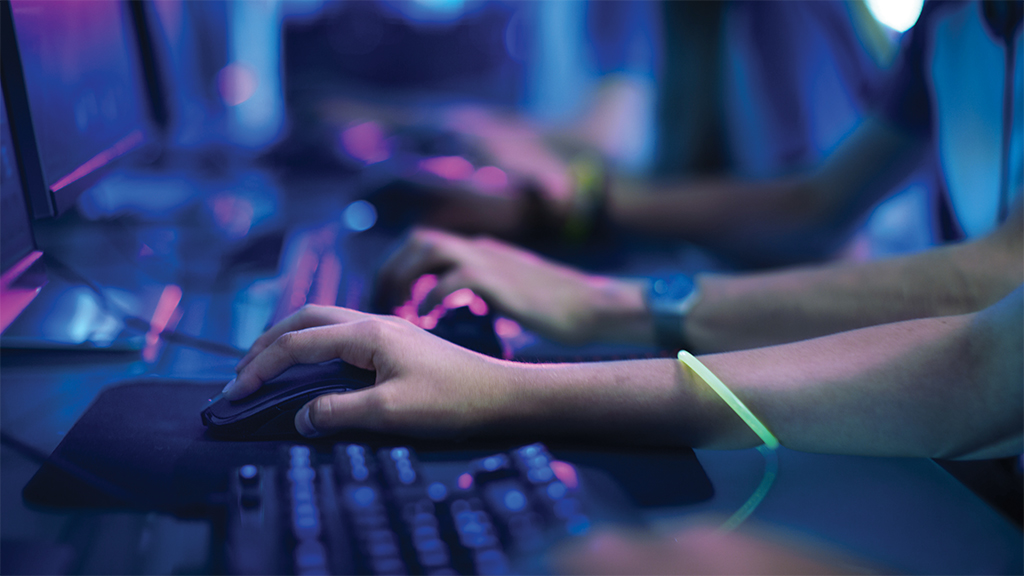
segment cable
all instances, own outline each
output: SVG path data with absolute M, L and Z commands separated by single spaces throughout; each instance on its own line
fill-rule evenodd
M 44 252 L 44 257 L 48 266 L 69 279 L 80 283 L 88 288 L 98 296 L 104 309 L 121 317 L 123 323 L 126 328 L 146 334 L 152 331 L 152 325 L 146 320 L 136 316 L 116 302 L 108 297 L 103 289 L 88 278 L 52 255 Z M 245 351 L 227 344 L 177 332 L 170 329 L 166 329 L 159 332 L 159 337 L 167 342 L 219 355 L 235 358 L 244 357 Z
M 756 448 L 765 459 L 765 469 L 763 477 L 756 489 L 742 506 L 719 527 L 723 531 L 732 531 L 748 518 L 759 505 L 770 489 L 778 472 L 778 456 L 776 451 L 780 444 L 777 438 L 771 432 L 732 391 L 731 389 L 698 359 L 686 350 L 679 350 L 677 357 L 678 361 L 705 382 L 747 425 L 764 443 Z

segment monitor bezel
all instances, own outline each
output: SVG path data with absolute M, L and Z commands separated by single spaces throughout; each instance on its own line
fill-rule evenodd
M 4 332 L 9 325 L 26 309 L 49 281 L 42 253 L 38 248 L 34 235 L 31 231 L 32 216 L 25 197 L 25 223 L 30 227 L 28 252 L 23 255 L 6 269 L 0 271 L 0 333 Z M 0 100 L 0 106 L 4 106 L 7 120 L 7 129 L 12 131 L 11 137 L 16 176 L 24 194 L 24 183 L 23 166 L 21 160 L 21 151 L 14 140 L 6 91 L 3 89 L 3 96 Z
M 95 155 L 75 169 L 50 184 L 46 181 L 33 122 L 24 72 L 21 61 L 10 0 L 0 0 L 0 77 L 8 103 L 8 115 L 15 146 L 19 153 L 23 178 L 22 182 L 33 219 L 55 218 L 73 207 L 79 196 L 117 166 L 136 159 L 151 159 L 160 155 L 161 143 L 154 121 L 149 82 L 140 50 L 136 18 L 126 0 L 117 3 L 125 16 L 125 32 L 128 36 L 130 57 L 139 81 L 139 93 L 143 112 L 139 127 L 113 145 Z

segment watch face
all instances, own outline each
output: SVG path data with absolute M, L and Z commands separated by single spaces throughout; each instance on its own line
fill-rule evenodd
M 651 311 L 657 313 L 677 313 L 683 309 L 685 303 L 694 291 L 694 284 L 688 275 L 679 274 L 666 278 L 652 279 L 648 293 L 648 306 Z
M 696 300 L 697 295 L 693 281 L 687 275 L 676 275 L 671 277 L 651 280 L 647 296 L 647 305 L 652 317 L 656 340 L 658 345 L 669 349 L 684 349 L 688 347 L 685 336 L 684 324 L 687 315 Z

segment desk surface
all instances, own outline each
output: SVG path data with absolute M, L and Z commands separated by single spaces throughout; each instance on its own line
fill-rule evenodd
M 1022 532 L 930 460 L 819 455 L 780 449 L 778 478 L 750 521 L 780 527 L 898 572 L 931 574 L 1022 573 Z M 0 521 L 5 547 L 12 542 L 33 542 L 47 545 L 41 549 L 52 558 L 54 550 L 71 550 L 78 556 L 73 571 L 119 573 L 156 573 L 208 566 L 211 525 L 152 514 L 31 510 L 22 502 L 21 491 L 39 465 L 6 445 L 0 454 L 2 496 Z M 89 367 L 39 367 L 4 363 L 1 405 L 4 429 L 29 442 L 42 453 L 49 453 L 97 393 L 116 379 L 118 368 L 103 363 Z M 729 515 L 745 501 L 762 477 L 764 462 L 758 451 L 696 451 L 716 490 L 711 500 L 687 507 L 648 509 L 645 516 L 653 525 L 668 528 L 694 514 Z M 72 372 L 79 385 L 71 388 L 59 385 Z
M 778 478 L 751 521 L 782 527 L 899 572 L 933 574 L 1024 573 L 1021 531 L 930 460 L 815 455 L 781 449 Z M 30 510 L 23 502 L 21 492 L 40 464 L 6 442 L 0 452 L 0 525 L 6 566 L 15 548 L 36 558 L 44 571 L 123 573 L 201 572 L 210 569 L 211 523 L 151 514 Z M 235 360 L 169 345 L 156 361 L 148 363 L 135 356 L 3 353 L 0 416 L 4 431 L 45 455 L 50 453 L 98 394 L 110 384 L 135 376 L 230 377 Z M 187 273 L 180 330 L 228 342 L 241 310 L 235 297 L 241 284 L 260 281 L 260 273 L 250 271 L 228 282 L 214 274 L 197 277 L 195 271 L 213 268 L 225 255 L 208 251 L 201 238 L 181 238 L 188 256 L 204 259 L 181 269 Z M 724 452 L 696 451 L 717 492 L 711 500 L 687 507 L 647 510 L 648 520 L 665 528 L 697 512 L 729 515 L 743 503 L 761 479 L 764 461 L 755 450 Z M 342 206 L 345 200 L 335 198 L 333 205 Z

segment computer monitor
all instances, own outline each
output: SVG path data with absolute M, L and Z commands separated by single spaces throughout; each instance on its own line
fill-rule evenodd
M 6 329 L 37 295 L 47 280 L 41 257 L 43 253 L 36 249 L 31 227 L 31 219 L 21 183 L 16 151 L 13 145 L 5 99 L 0 95 L 0 332 Z
M 20 149 L 38 151 L 22 154 L 24 185 L 34 218 L 55 217 L 73 205 L 78 195 L 96 181 L 115 161 L 155 145 L 145 82 L 139 59 L 132 16 L 126 3 L 106 0 L 79 0 L 63 2 L 37 2 L 29 0 L 5 0 L 0 4 L 3 82 L 9 100 L 12 134 Z

